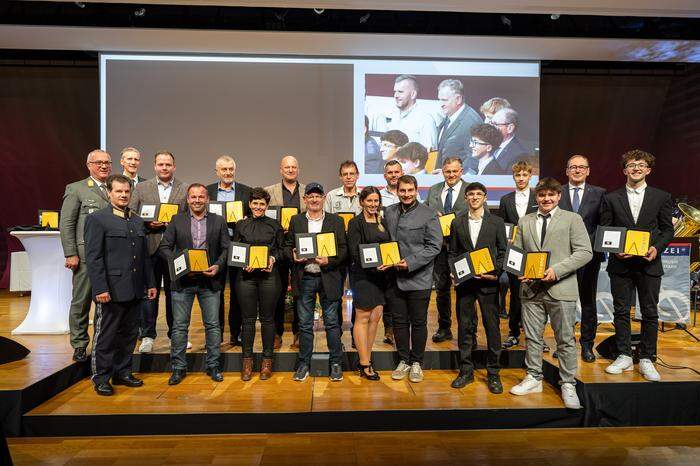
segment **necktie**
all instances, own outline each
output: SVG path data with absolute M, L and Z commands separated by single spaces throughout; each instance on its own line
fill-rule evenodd
M 442 139 L 446 133 L 447 130 L 450 124 L 450 120 L 449 117 L 446 117 L 443 123 L 442 130 L 440 137 L 440 139 Z
M 545 215 L 538 214 L 542 220 L 543 221 L 542 226 L 540 241 L 540 246 L 543 246 L 544 241 L 546 234 L 547 223 L 548 219 L 552 216 L 549 213 Z
M 108 198 L 108 194 L 107 192 L 106 185 L 102 183 L 99 185 L 100 190 L 105 198 Z
M 444 204 L 443 209 L 443 213 L 447 214 L 452 212 L 453 208 L 452 207 L 452 198 L 453 188 L 449 187 L 446 195 Z
M 580 187 L 574 187 L 574 191 L 572 203 L 573 211 L 577 213 L 579 209 L 580 205 L 580 200 L 579 193 Z

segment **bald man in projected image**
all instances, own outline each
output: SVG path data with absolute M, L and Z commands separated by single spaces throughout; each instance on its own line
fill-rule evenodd
M 437 141 L 437 128 L 434 120 L 430 114 L 421 107 L 417 100 L 419 89 L 417 79 L 411 75 L 400 75 L 395 80 L 393 91 L 393 95 L 396 108 L 394 112 L 387 116 L 387 130 L 398 130 L 407 135 L 409 141 L 419 143 L 428 149 L 436 147 Z

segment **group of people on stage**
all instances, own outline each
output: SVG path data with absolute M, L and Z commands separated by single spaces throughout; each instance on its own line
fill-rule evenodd
M 131 354 L 140 336 L 139 352 L 153 351 L 161 279 L 164 285 L 172 365 L 170 384 L 179 384 L 187 375 L 186 353 L 191 313 L 195 295 L 200 304 L 205 333 L 207 374 L 215 381 L 224 380 L 219 363 L 224 323 L 224 287 L 230 284 L 229 321 L 231 345 L 242 345 L 242 380 L 250 380 L 254 372 L 253 343 L 259 317 L 263 348 L 260 380 L 272 375 L 274 351 L 282 344 L 286 290 L 291 281 L 294 299 L 293 346 L 300 350 L 294 380 L 303 381 L 309 374 L 313 349 L 315 308 L 318 297 L 329 351 L 331 381 L 342 380 L 342 300 L 346 275 L 353 295 L 353 343 L 359 355 L 359 376 L 378 381 L 371 355 L 380 319 L 384 322 L 385 341 L 396 344 L 399 362 L 390 377 L 422 382 L 429 300 L 435 286 L 440 328 L 431 338 L 437 342 L 451 339 L 451 290 L 455 286 L 458 329 L 459 371 L 451 386 L 460 389 L 473 381 L 478 301 L 487 340 L 487 386 L 492 393 L 503 393 L 499 369 L 500 352 L 519 344 L 521 326 L 526 338 L 526 377 L 509 392 L 520 396 L 542 390 L 542 353 L 547 350 L 543 335 L 548 319 L 554 331 L 564 404 L 572 409 L 581 407 L 575 388 L 577 354 L 574 333 L 577 298 L 582 303 L 581 354 L 583 361 L 592 362 L 596 324 L 595 292 L 601 256 L 591 250 L 597 225 L 644 229 L 651 233 L 650 248 L 643 257 L 617 254 L 609 258 L 618 358 L 605 369 L 612 375 L 633 369 L 629 310 L 637 290 L 642 318 L 639 371 L 648 381 L 661 379 L 655 368 L 659 293 L 662 273 L 661 254 L 673 235 L 671 195 L 645 184 L 655 162 L 652 154 L 634 149 L 621 156 L 626 185 L 611 193 L 586 182 L 591 169 L 587 157 L 575 154 L 566 162 L 567 185 L 546 177 L 531 188 L 532 165 L 522 159 L 511 166 L 516 190 L 502 197 L 497 215 L 486 207 L 487 189 L 481 182 L 465 180 L 463 162 L 459 157 L 446 157 L 440 170 L 445 180 L 431 187 L 424 203 L 420 202 L 416 178 L 403 172 L 400 162 L 390 159 L 383 168 L 387 186 L 357 188 L 358 169 L 354 161 L 344 161 L 339 167 L 340 188 L 328 190 L 318 183 L 301 184 L 297 159 L 286 155 L 280 162 L 281 183 L 254 189 L 235 181 L 236 163 L 229 155 L 216 159 L 217 183 L 186 185 L 175 178 L 176 159 L 170 152 L 160 151 L 154 156 L 155 177 L 146 181 L 137 176 L 141 156 L 134 147 L 122 150 L 123 175 L 111 175 L 111 155 L 98 149 L 88 155 L 89 178 L 67 185 L 59 222 L 67 266 L 75 272 L 70 321 L 74 360 L 86 360 L 88 314 L 91 299 L 97 303 L 92 352 L 93 383 L 98 394 L 112 395 L 112 383 L 139 387 L 143 382 L 131 374 Z M 551 259 L 541 280 L 510 276 L 509 336 L 502 343 L 499 322 L 499 278 L 503 271 L 505 253 L 510 243 L 526 252 L 548 251 Z M 496 269 L 456 285 L 449 266 L 450 258 L 487 247 Z M 226 265 L 230 242 L 269 247 L 267 268 L 236 268 Z M 205 248 L 210 266 L 202 272 L 171 280 L 170 265 L 179 251 Z M 334 233 L 336 254 L 302 259 L 294 241 L 298 234 Z M 363 268 L 359 245 L 398 242 L 401 259 L 392 265 Z M 169 223 L 143 221 L 137 214 L 143 204 L 178 203 L 180 210 Z M 209 201 L 243 201 L 244 218 L 232 224 L 207 209 Z M 287 229 L 265 213 L 273 206 L 298 208 Z M 454 213 L 449 235 L 445 236 L 438 217 Z M 505 223 L 517 225 L 515 237 L 507 238 Z M 347 226 L 339 213 L 355 213 Z

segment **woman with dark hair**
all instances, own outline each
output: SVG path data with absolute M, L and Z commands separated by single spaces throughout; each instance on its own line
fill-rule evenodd
M 377 330 L 378 324 L 381 318 L 385 302 L 384 291 L 386 287 L 386 267 L 382 266 L 375 268 L 362 269 L 359 245 L 364 244 L 390 242 L 391 238 L 381 214 L 381 196 L 377 187 L 369 186 L 363 189 L 359 196 L 359 201 L 363 211 L 350 221 L 348 227 L 348 242 L 351 259 L 350 274 L 350 282 L 356 313 L 353 334 L 359 358 L 359 375 L 370 380 L 379 380 L 379 375 L 374 370 L 371 364 L 371 353 Z
M 252 188 L 249 203 L 251 216 L 237 222 L 232 241 L 255 246 L 269 246 L 269 256 L 267 268 L 261 269 L 244 268 L 237 274 L 236 285 L 243 320 L 242 333 L 242 343 L 243 361 L 241 371 L 241 379 L 247 381 L 251 379 L 253 368 L 253 346 L 256 329 L 256 318 L 260 316 L 263 350 L 263 357 L 259 379 L 264 380 L 271 378 L 274 347 L 274 314 L 280 290 L 279 274 L 272 272 L 274 264 L 282 258 L 283 230 L 279 223 L 265 215 L 271 196 L 261 187 Z

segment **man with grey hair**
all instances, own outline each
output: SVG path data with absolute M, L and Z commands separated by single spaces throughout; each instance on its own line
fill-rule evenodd
M 109 205 L 106 181 L 111 172 L 112 164 L 110 155 L 105 151 L 97 149 L 90 152 L 87 157 L 86 165 L 90 175 L 85 179 L 70 184 L 66 186 L 61 209 L 59 226 L 61 240 L 65 258 L 65 267 L 73 271 L 71 304 L 69 315 L 70 341 L 74 350 L 73 359 L 80 362 L 87 360 L 86 348 L 89 342 L 88 331 L 91 289 L 86 262 L 84 232 L 86 216 Z
M 139 176 L 138 172 L 141 162 L 141 155 L 139 150 L 133 147 L 126 147 L 121 150 L 120 164 L 123 168 L 123 175 L 129 178 L 132 183 L 132 187 L 145 180 L 145 178 Z
M 492 118 L 490 124 L 498 128 L 503 136 L 503 140 L 499 148 L 494 151 L 492 156 L 498 164 L 501 170 L 508 172 L 514 163 L 529 156 L 529 152 L 516 136 L 516 132 L 518 127 L 518 114 L 516 110 L 506 107 L 496 112 Z
M 437 144 L 437 130 L 435 122 L 431 115 L 420 106 L 417 102 L 419 90 L 417 79 L 411 75 L 400 75 L 395 80 L 393 91 L 393 95 L 396 106 L 395 111 L 387 116 L 387 130 L 398 130 L 406 134 L 410 142 L 417 142 L 423 145 L 427 149 L 435 148 Z
M 438 85 L 438 98 L 442 112 L 445 118 L 438 129 L 438 135 L 437 149 L 439 153 L 439 167 L 447 157 L 458 157 L 462 160 L 465 174 L 473 174 L 477 173 L 478 161 L 472 157 L 469 145 L 471 128 L 477 124 L 483 123 L 478 113 L 465 102 L 463 85 L 461 81 L 454 79 L 445 79 Z

